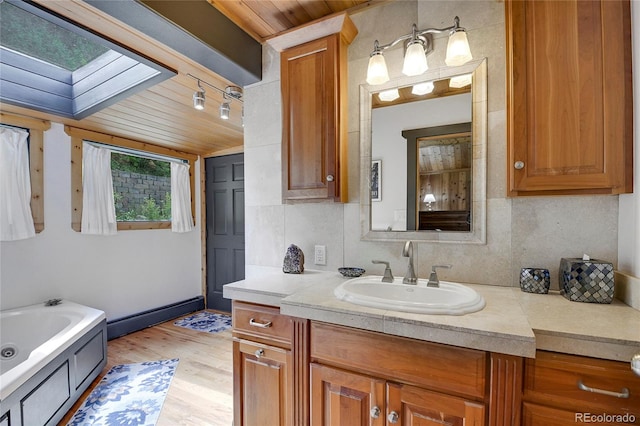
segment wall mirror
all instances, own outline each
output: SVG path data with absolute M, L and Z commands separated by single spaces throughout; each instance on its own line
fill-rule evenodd
M 428 71 L 418 77 L 402 77 L 377 86 L 362 85 L 360 92 L 361 123 L 360 128 L 362 161 L 360 184 L 361 210 L 361 234 L 363 240 L 383 241 L 406 240 L 484 244 L 486 240 L 486 186 L 487 80 L 486 59 L 472 61 L 460 67 L 445 67 Z

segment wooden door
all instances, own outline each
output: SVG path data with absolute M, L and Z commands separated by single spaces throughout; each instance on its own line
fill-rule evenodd
M 244 157 L 242 153 L 233 155 L 209 158 L 205 159 L 206 181 L 206 213 L 207 301 L 207 308 L 229 312 L 231 311 L 231 300 L 223 298 L 223 285 L 244 279 L 245 275 L 245 241 L 244 218 Z
M 311 426 L 385 426 L 385 420 L 384 381 L 366 376 L 348 372 L 317 364 L 311 364 Z
M 632 191 L 632 113 L 630 15 L 628 1 L 568 1 L 506 1 L 507 43 L 508 174 L 510 195 L 522 195 L 534 192 L 559 193 L 620 193 Z
M 293 411 L 293 364 L 291 351 L 244 340 L 234 339 L 233 345 L 234 355 L 234 425 L 243 426 L 269 425 L 276 426 L 289 426 L 293 425 L 292 415 Z
M 485 406 L 479 403 L 407 385 L 388 383 L 386 388 L 388 405 L 386 414 L 390 423 L 393 418 L 397 419 L 397 424 L 405 426 L 483 426 L 485 422 Z
M 281 53 L 281 80 L 283 104 L 283 138 L 282 149 L 283 199 L 306 199 L 333 198 L 337 193 L 336 181 L 338 177 L 336 149 L 337 137 L 336 133 L 337 119 L 336 113 L 338 36 L 333 35 L 289 49 Z

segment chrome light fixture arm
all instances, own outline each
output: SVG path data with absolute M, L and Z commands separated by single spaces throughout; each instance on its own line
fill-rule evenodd
M 373 55 L 384 51 L 397 45 L 402 41 L 416 39 L 420 39 L 427 42 L 426 47 L 426 54 L 433 50 L 431 40 L 422 36 L 429 34 L 439 34 L 448 32 L 453 33 L 459 31 L 466 31 L 465 28 L 459 26 L 459 16 L 454 16 L 454 25 L 443 28 L 429 28 L 421 30 L 418 30 L 416 24 L 412 24 L 412 32 L 399 37 L 388 44 L 380 45 L 378 40 L 374 40 L 374 49 L 371 55 Z

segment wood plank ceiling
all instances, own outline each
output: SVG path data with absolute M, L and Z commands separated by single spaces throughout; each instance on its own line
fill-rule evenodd
M 52 116 L 48 114 L 6 104 L 0 104 L 0 110 L 63 123 L 67 125 L 114 135 L 205 156 L 242 151 L 243 142 L 242 105 L 238 102 L 231 102 L 231 118 L 226 120 L 219 119 L 219 106 L 223 102 L 222 95 L 214 90 L 207 90 L 205 111 L 198 111 L 193 108 L 192 97 L 197 88 L 196 82 L 186 74 L 191 74 L 221 89 L 234 84 L 192 60 L 136 30 L 131 28 L 84 2 L 69 0 L 54 1 L 35 0 L 49 9 L 151 58 L 177 71 L 178 75 L 166 81 L 116 103 L 80 121 Z M 373 3 L 383 3 L 387 0 L 238 0 L 206 0 L 258 41 L 262 43 L 269 38 L 295 27 L 338 12 L 365 7 Z

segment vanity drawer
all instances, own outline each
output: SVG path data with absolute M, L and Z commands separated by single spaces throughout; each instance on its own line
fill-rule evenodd
M 532 401 L 560 407 L 564 409 L 572 408 L 578 411 L 592 411 L 597 408 L 611 412 L 624 413 L 628 412 L 640 417 L 640 378 L 633 373 L 629 363 L 605 360 L 579 356 L 541 351 L 537 351 L 535 359 L 527 359 L 525 365 L 524 400 Z M 600 391 L 611 392 L 622 395 L 605 394 Z M 581 389 L 580 385 L 594 390 Z
M 235 335 L 241 333 L 242 335 L 265 339 L 269 342 L 278 342 L 285 345 L 290 345 L 293 327 L 291 318 L 285 315 L 281 315 L 279 308 L 233 301 L 233 331 Z
M 482 351 L 451 346 L 384 334 L 317 322 L 311 322 L 311 359 L 320 363 L 399 382 L 479 400 L 483 399 L 486 393 L 487 354 Z

